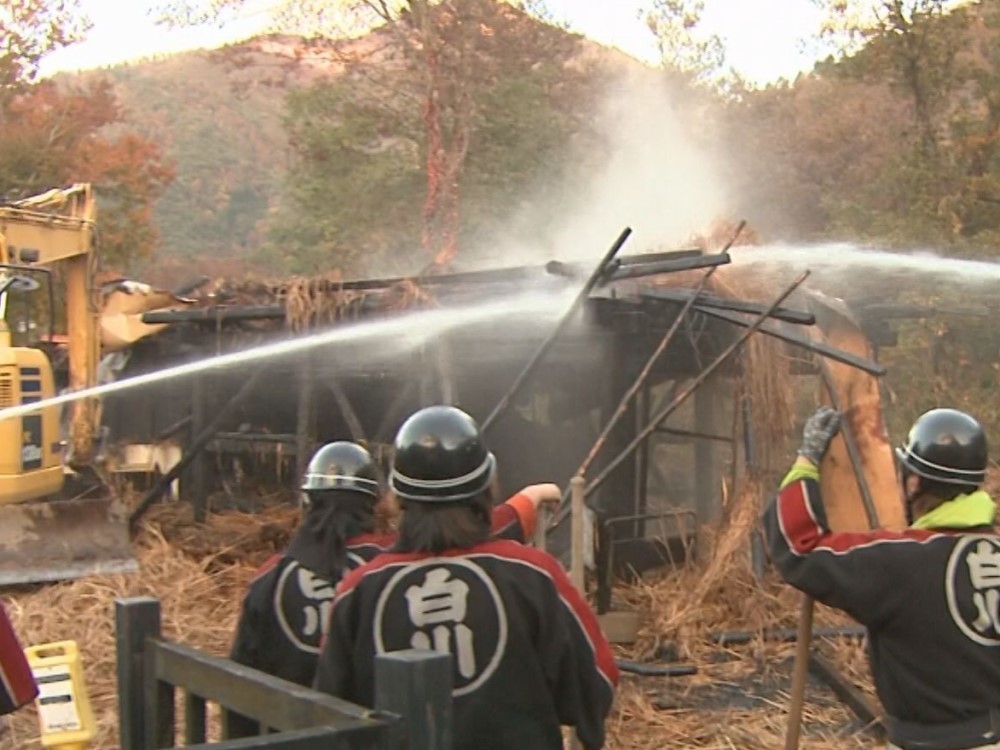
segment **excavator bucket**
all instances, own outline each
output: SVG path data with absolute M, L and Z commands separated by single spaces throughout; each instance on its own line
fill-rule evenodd
M 895 460 L 883 419 L 880 387 L 877 377 L 850 365 L 828 360 L 824 365 L 845 421 L 845 428 L 850 430 L 857 446 L 864 479 L 870 491 L 877 524 L 881 528 L 900 529 L 906 525 L 895 466 Z M 821 468 L 821 487 L 831 528 L 838 531 L 861 531 L 870 528 L 867 512 L 863 503 L 856 475 L 844 441 L 841 436 L 833 442 Z M 808 291 L 809 308 L 816 320 L 815 337 L 836 348 L 869 360 L 873 359 L 873 348 L 844 301 L 814 291 Z
M 139 566 L 132 553 L 128 525 L 128 510 L 120 500 L 112 497 L 94 497 L 90 498 L 58 499 L 0 506 L 0 586 L 58 581 L 100 574 L 137 572 Z

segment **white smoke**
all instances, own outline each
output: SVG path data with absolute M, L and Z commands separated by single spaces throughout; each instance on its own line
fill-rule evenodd
M 544 247 L 504 244 L 493 253 L 497 265 L 514 265 L 545 262 L 549 260 L 578 261 L 598 259 L 626 226 L 634 230 L 622 253 L 638 253 L 681 248 L 694 234 L 708 230 L 712 221 L 723 217 L 727 200 L 718 171 L 709 154 L 697 145 L 684 123 L 697 121 L 697 117 L 678 109 L 683 105 L 672 97 L 662 71 L 632 70 L 615 79 L 594 118 L 605 147 L 598 155 L 591 152 L 578 154 L 574 184 L 533 197 L 532 204 L 552 207 L 548 211 L 550 231 Z
M 573 211 L 566 218 L 556 240 L 556 249 L 563 257 L 578 256 L 591 257 L 600 253 L 602 237 L 606 246 L 627 225 L 634 229 L 628 246 L 632 252 L 645 252 L 662 245 L 674 249 L 719 216 L 725 197 L 707 154 L 700 152 L 687 134 L 664 84 L 654 77 L 634 75 L 622 78 L 607 98 L 600 116 L 601 128 L 610 145 L 607 162 L 581 190 Z

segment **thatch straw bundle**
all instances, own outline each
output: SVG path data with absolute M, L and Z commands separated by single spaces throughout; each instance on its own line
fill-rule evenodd
M 796 627 L 801 595 L 770 576 L 760 582 L 752 572 L 746 542 L 760 506 L 759 482 L 748 484 L 731 509 L 728 522 L 715 533 L 712 555 L 704 565 L 670 571 L 616 592 L 618 606 L 639 611 L 643 617 L 638 642 L 620 651 L 622 657 L 639 661 L 677 661 L 698 667 L 697 675 L 680 677 L 624 677 L 609 728 L 609 747 L 618 749 L 673 748 L 758 748 L 772 750 L 783 746 L 795 645 L 767 640 L 764 632 Z M 872 747 L 872 736 L 826 686 L 811 679 L 803 715 L 803 747 L 824 750 Z M 837 666 L 843 675 L 874 700 L 863 643 L 857 639 L 820 639 L 812 646 Z M 816 625 L 851 625 L 842 613 L 817 605 Z M 714 635 L 733 631 L 748 631 L 755 636 L 745 645 L 719 645 Z
M 332 290 L 328 288 L 340 280 L 339 275 L 323 277 L 295 277 L 285 284 L 280 295 L 285 306 L 286 324 L 292 331 L 303 331 L 315 326 L 346 319 L 357 317 L 358 311 L 358 303 L 364 298 L 364 293 L 338 288 Z

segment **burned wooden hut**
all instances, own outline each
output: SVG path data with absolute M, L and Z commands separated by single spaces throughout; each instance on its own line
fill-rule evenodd
M 404 418 L 423 405 L 455 403 L 480 420 L 499 463 L 499 490 L 505 497 L 528 483 L 555 482 L 563 486 L 579 471 L 586 473 L 588 504 L 597 520 L 598 608 L 608 608 L 611 574 L 683 560 L 691 553 L 698 528 L 719 516 L 725 496 L 748 461 L 757 460 L 744 342 L 771 341 L 778 348 L 757 353 L 761 369 L 791 366 L 776 354 L 789 343 L 877 372 L 877 365 L 810 339 L 803 330 L 815 321 L 812 313 L 785 303 L 802 278 L 783 290 L 770 289 L 765 300 L 738 299 L 713 273 L 731 260 L 726 251 L 715 254 L 693 251 L 616 256 L 617 246 L 595 268 L 563 263 L 408 278 L 355 280 L 297 279 L 281 283 L 207 283 L 189 291 L 186 305 L 144 313 L 144 322 L 170 325 L 133 345 L 118 363 L 118 380 L 252 350 L 269 352 L 234 365 L 208 367 L 111 394 L 105 398 L 104 419 L 123 476 L 153 473 L 180 477 L 182 499 L 193 503 L 196 517 L 221 504 L 251 505 L 258 486 L 295 488 L 310 454 L 321 443 L 341 439 L 363 440 L 382 461 L 388 461 L 393 434 Z M 518 300 L 526 291 L 560 300 L 562 307 L 542 320 L 530 314 L 462 315 L 486 305 Z M 453 317 L 441 333 L 428 330 L 430 315 Z M 174 448 L 173 459 L 156 463 L 165 446 Z

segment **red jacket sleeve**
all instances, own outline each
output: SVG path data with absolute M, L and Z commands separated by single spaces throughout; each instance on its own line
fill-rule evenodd
M 829 530 L 820 493 L 818 474 L 814 471 L 793 472 L 763 514 L 764 532 L 772 561 L 787 582 L 826 605 L 845 611 L 862 624 L 871 627 L 881 623 L 899 609 L 898 597 L 906 595 L 900 583 L 907 575 L 919 545 L 942 535 L 933 531 L 910 529 L 900 532 L 877 530 L 862 532 L 833 532 Z
M 0 714 L 9 714 L 34 700 L 38 693 L 38 688 L 25 655 L 7 615 L 6 610 L 0 604 Z
M 492 514 L 491 536 L 496 539 L 506 539 L 522 543 L 526 542 L 533 535 L 537 515 L 532 500 L 522 493 L 517 493 L 501 505 L 494 507 Z

